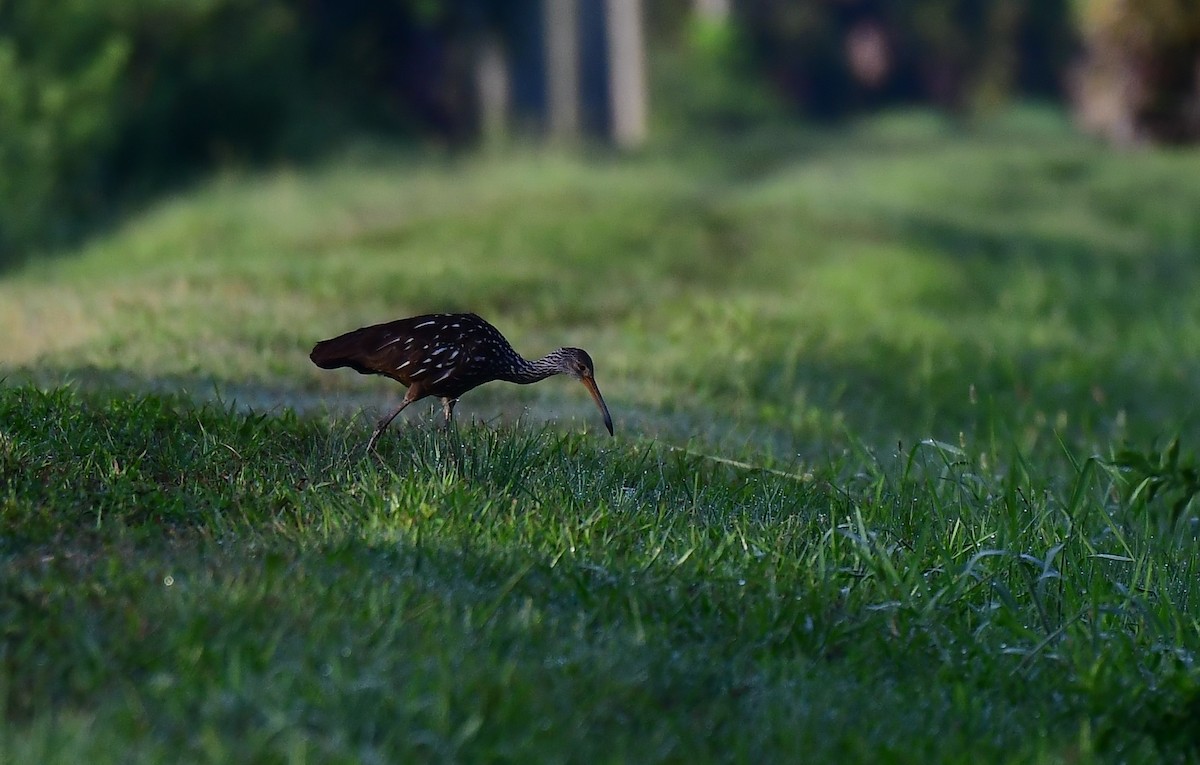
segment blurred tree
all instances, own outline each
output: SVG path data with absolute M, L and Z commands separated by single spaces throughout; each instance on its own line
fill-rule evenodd
M 619 147 L 630 148 L 640 146 L 647 139 L 647 99 L 645 65 L 645 50 L 641 0 L 605 0 L 605 18 L 608 43 L 610 123 L 612 139 Z
M 1079 0 L 1077 10 L 1086 52 L 1075 79 L 1073 96 L 1079 121 L 1088 129 L 1101 134 L 1117 143 L 1128 144 L 1146 140 L 1173 141 L 1200 141 L 1200 3 L 1195 0 Z
M 698 19 L 712 23 L 723 24 L 728 21 L 731 11 L 731 0 L 694 0 L 694 12 Z
M 569 143 L 578 139 L 580 131 L 580 45 L 578 0 L 543 0 L 545 38 L 546 42 L 547 126 L 549 135 L 556 141 Z
M 503 143 L 509 132 L 509 124 L 511 119 L 510 72 L 505 50 L 501 41 L 496 35 L 488 34 L 483 36 L 478 46 L 476 69 L 477 100 L 479 115 L 480 137 L 485 145 L 497 145 Z

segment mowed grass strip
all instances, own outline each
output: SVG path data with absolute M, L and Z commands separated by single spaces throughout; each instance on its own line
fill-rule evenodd
M 1195 754 L 1190 722 L 1200 696 L 1196 670 L 1198 573 L 1190 530 L 1119 502 L 1112 472 L 1097 460 L 1079 460 L 1050 481 L 1029 470 L 1019 454 L 928 443 L 881 461 L 863 449 L 799 477 L 718 462 L 651 444 L 535 429 L 464 426 L 449 434 L 417 424 L 387 435 L 377 459 L 360 452 L 366 430 L 287 415 L 266 417 L 177 397 L 90 394 L 10 385 L 0 388 L 0 579 L 0 680 L 5 716 L 0 751 L 13 761 L 383 761 L 443 759 L 583 762 L 794 759 L 1064 760 L 1174 758 Z
M 1026 452 L 1052 456 L 1062 437 L 1087 454 L 1128 438 L 1142 443 L 1176 430 L 1200 442 L 1194 391 L 1200 368 L 1184 349 L 1200 345 L 1200 216 L 1200 153 L 1177 150 L 1115 154 L 1072 134 L 1062 117 L 1031 111 L 975 133 L 928 114 L 888 115 L 832 133 L 779 144 L 764 162 L 762 145 L 749 140 L 620 158 L 525 152 L 431 158 L 378 149 L 349 153 L 313 166 L 226 174 L 158 203 L 78 250 L 43 259 L 0 280 L 0 367 L 48 383 L 99 380 L 132 388 L 280 388 L 276 403 L 360 394 L 384 407 L 394 385 L 315 369 L 305 358 L 314 341 L 357 326 L 427 311 L 470 310 L 483 314 L 529 357 L 569 344 L 588 349 L 621 428 L 683 443 L 693 438 L 719 451 L 821 460 L 861 439 L 879 448 L 902 441 L 991 437 L 978 425 L 1001 423 Z M 552 412 L 583 417 L 588 403 L 567 386 L 549 382 L 531 388 L 489 387 L 464 399 L 464 417 L 493 418 L 502 403 L 547 420 Z

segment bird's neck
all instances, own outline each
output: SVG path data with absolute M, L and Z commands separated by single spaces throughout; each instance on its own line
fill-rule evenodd
M 514 366 L 513 370 L 502 377 L 503 380 L 519 384 L 530 384 L 538 382 L 561 372 L 555 352 L 540 359 L 531 361 L 519 357 L 519 362 Z

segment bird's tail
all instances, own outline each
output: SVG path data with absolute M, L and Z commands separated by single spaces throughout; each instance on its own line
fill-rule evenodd
M 344 367 L 358 368 L 360 364 L 359 358 L 362 352 L 362 330 L 355 330 L 334 338 L 318 342 L 310 353 L 310 360 L 316 365 L 324 369 L 334 369 Z

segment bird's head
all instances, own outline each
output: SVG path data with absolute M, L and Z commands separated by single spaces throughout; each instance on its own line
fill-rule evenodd
M 558 371 L 580 380 L 590 393 L 602 413 L 605 425 L 610 435 L 614 434 L 611 416 L 594 379 L 594 365 L 592 359 L 586 351 L 578 348 L 561 348 L 556 353 L 556 366 Z

